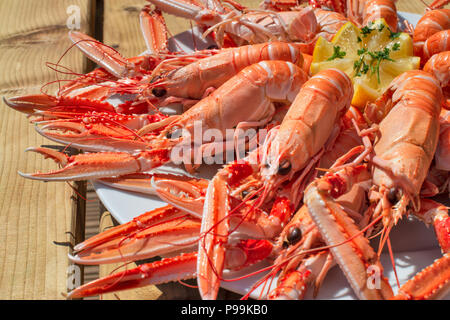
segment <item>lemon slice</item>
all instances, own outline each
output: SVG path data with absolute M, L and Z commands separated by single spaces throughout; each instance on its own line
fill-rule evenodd
M 367 104 L 366 103 L 370 101 L 374 101 L 378 98 L 379 94 L 377 90 L 372 89 L 371 85 L 361 79 L 355 79 L 354 84 L 354 93 L 353 97 L 352 102 L 353 105 L 359 107 L 363 107 Z
M 392 33 L 384 19 L 379 19 L 367 27 L 360 29 L 350 22 L 345 23 L 330 42 L 322 38 L 318 39 L 315 46 L 310 70 L 313 75 L 324 69 L 335 68 L 342 70 L 352 79 L 354 86 L 354 93 L 352 104 L 363 109 L 367 103 L 376 100 L 385 90 L 396 76 L 409 70 L 418 69 L 420 65 L 420 57 L 413 57 L 413 45 L 411 37 L 405 33 Z

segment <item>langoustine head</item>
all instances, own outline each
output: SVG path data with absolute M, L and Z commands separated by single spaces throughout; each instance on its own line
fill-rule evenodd
M 312 165 L 318 161 L 326 144 L 331 143 L 339 129 L 339 124 L 341 117 L 348 109 L 353 92 L 353 87 L 351 81 L 345 73 L 336 69 L 328 69 L 317 74 L 304 84 L 285 117 L 279 128 L 274 128 L 266 140 L 262 149 L 262 160 L 260 166 L 261 178 L 266 188 L 275 189 L 287 181 L 297 180 L 294 187 L 298 187 L 305 178 Z M 297 198 L 294 202 L 298 202 Z

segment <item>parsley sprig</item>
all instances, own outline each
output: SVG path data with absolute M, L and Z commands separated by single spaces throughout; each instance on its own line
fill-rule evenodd
M 355 71 L 355 76 L 361 76 L 362 74 L 366 74 L 369 69 L 369 67 L 364 60 L 364 54 L 367 53 L 367 49 L 364 48 L 357 51 L 357 52 L 360 57 L 359 60 L 355 61 L 353 67 Z
M 355 76 L 360 76 L 363 74 L 367 74 L 368 71 L 371 70 L 372 74 L 377 74 L 378 83 L 380 83 L 380 65 L 382 61 L 390 61 L 395 62 L 390 56 L 391 51 L 398 51 L 400 48 L 400 43 L 395 43 L 391 49 L 387 47 L 382 50 L 376 51 L 369 51 L 365 48 L 358 50 L 357 52 L 360 57 L 359 60 L 355 61 L 353 68 L 354 68 L 355 72 Z M 370 63 L 366 63 L 366 59 L 370 59 Z
M 375 28 L 375 24 L 372 22 L 371 22 L 366 26 L 364 26 L 361 30 L 361 34 L 363 38 L 366 38 L 372 31 L 376 30 L 380 32 L 384 29 L 385 25 L 381 24 L 377 27 L 379 28 Z M 388 26 L 387 30 L 388 30 L 390 34 L 389 37 L 391 40 L 395 39 L 399 37 L 401 33 L 399 32 L 393 32 Z
M 371 27 L 367 26 L 363 27 L 361 30 L 361 34 L 363 38 L 365 38 L 374 30 Z
M 333 49 L 334 50 L 333 54 L 329 59 L 328 57 L 327 61 L 331 61 L 335 59 L 343 59 L 343 58 L 346 54 L 346 52 L 342 51 L 341 50 L 340 46 L 334 46 Z
M 368 51 L 368 54 L 371 56 L 372 60 L 370 65 L 372 73 L 372 74 L 377 73 L 377 77 L 378 83 L 380 83 L 380 79 L 379 68 L 382 61 L 384 60 L 393 62 L 394 60 L 389 57 L 390 52 L 391 50 L 387 47 L 382 50 L 373 52 Z
M 390 28 L 388 29 L 390 33 L 389 37 L 391 40 L 395 39 L 399 37 L 401 33 L 399 32 L 392 32 L 392 31 Z

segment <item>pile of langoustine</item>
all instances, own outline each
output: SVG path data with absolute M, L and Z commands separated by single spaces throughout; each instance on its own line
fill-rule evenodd
M 297 1 L 264 1 L 259 9 L 248 9 L 231 0 L 150 0 L 140 14 L 143 33 L 148 49 L 147 54 L 134 58 L 124 58 L 116 51 L 79 32 L 68 34 L 76 46 L 101 67 L 66 83 L 54 96 L 44 94 L 6 99 L 9 106 L 30 116 L 39 133 L 51 140 L 89 152 L 72 156 L 46 148 L 29 148 L 58 162 L 62 168 L 48 173 L 21 174 L 28 178 L 49 181 L 98 180 L 117 188 L 161 196 L 169 205 L 145 213 L 129 222 L 106 231 L 77 245 L 72 260 L 80 264 L 125 263 L 166 255 L 170 257 L 113 274 L 83 285 L 68 294 L 71 299 L 152 284 L 196 278 L 202 299 L 216 299 L 225 270 L 244 270 L 266 259 L 270 264 L 265 275 L 252 289 L 265 285 L 278 274 L 277 288 L 260 296 L 271 299 L 302 299 L 309 287 L 318 290 L 328 271 L 338 264 L 359 299 L 432 299 L 444 296 L 450 288 L 450 221 L 447 207 L 430 199 L 435 194 L 448 192 L 450 162 L 449 87 L 450 42 L 446 41 L 450 27 L 450 9 L 438 9 L 447 3 L 439 0 L 430 6 L 415 28 L 408 26 L 414 41 L 415 56 L 421 56 L 422 70 L 408 71 L 395 78 L 379 99 L 360 111 L 352 106 L 353 86 L 350 78 L 340 70 L 330 68 L 310 77 L 309 65 L 314 44 L 319 37 L 330 39 L 348 20 L 361 27 L 381 17 L 396 31 L 398 20 L 394 2 L 389 0 L 351 1 L 312 1 L 308 4 Z M 434 228 L 443 255 L 400 287 L 396 296 L 383 274 L 379 256 L 398 220 L 407 215 L 413 215 Z M 147 172 L 171 162 L 171 152 L 180 145 L 195 147 L 221 160 L 227 151 L 236 152 L 225 140 L 231 140 L 247 149 L 240 159 L 225 164 L 211 180 Z M 217 48 L 186 53 L 168 51 L 167 31 L 160 11 L 192 19 L 217 42 Z M 222 133 L 225 139 L 193 141 L 195 123 L 199 123 L 203 130 L 212 129 Z M 256 130 L 253 136 L 226 135 L 226 129 L 266 129 L 264 140 Z M 183 114 L 167 116 L 158 109 L 174 103 L 184 105 Z M 381 271 L 380 286 L 370 286 L 368 269 L 371 265 Z M 183 159 L 187 170 L 192 173 L 200 166 L 189 152 Z M 114 105 L 108 102 L 109 97 L 126 94 L 129 101 Z M 369 238 L 380 237 L 378 253 L 369 245 Z

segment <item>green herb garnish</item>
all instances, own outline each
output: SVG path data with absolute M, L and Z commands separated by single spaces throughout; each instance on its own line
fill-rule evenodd
M 394 39 L 398 38 L 399 37 L 401 33 L 399 32 L 393 33 L 395 32 L 393 32 L 389 29 L 390 34 L 389 37 L 389 38 L 393 40 Z
M 361 29 L 361 33 L 364 38 L 368 36 L 372 31 L 372 29 L 370 27 L 366 26 Z
M 361 29 L 361 33 L 363 37 L 364 38 L 368 36 L 374 29 L 373 28 L 373 24 L 374 24 L 373 22 L 369 22 L 367 26 L 366 26 Z
M 389 57 L 391 51 L 389 48 L 385 48 L 379 51 L 369 51 L 365 48 L 357 50 L 357 52 L 360 57 L 359 61 L 355 61 L 353 67 L 355 71 L 355 76 L 361 76 L 362 74 L 366 74 L 370 69 L 372 74 L 377 74 L 378 83 L 380 83 L 380 78 L 379 69 L 380 65 L 383 60 L 395 61 Z M 400 44 L 395 43 L 392 50 L 395 51 L 399 50 Z M 371 60 L 369 64 L 365 63 L 365 58 L 367 55 L 370 56 Z
M 333 48 L 334 50 L 333 55 L 326 61 L 331 61 L 335 59 L 342 59 L 346 54 L 346 52 L 340 50 L 340 46 L 334 46 Z
M 363 63 L 363 67 L 361 71 L 361 73 L 365 74 L 367 73 L 369 69 L 369 65 L 367 65 L 364 61 Z
M 367 52 L 367 49 L 365 48 L 361 49 L 360 48 L 357 52 L 358 55 L 361 55 Z
M 355 76 L 362 76 L 362 74 L 367 74 L 367 73 L 369 69 L 369 64 L 368 66 L 362 58 L 360 60 L 356 61 L 355 60 L 354 66 L 355 72 Z
M 377 51 L 373 52 L 368 52 L 368 53 L 372 58 L 371 65 L 371 69 L 372 73 L 377 73 L 377 78 L 379 84 L 380 82 L 379 67 L 382 61 L 384 60 L 391 61 L 395 61 L 389 57 L 390 52 L 390 48 L 384 48 L 384 50 Z M 374 63 L 376 64 L 374 67 Z

